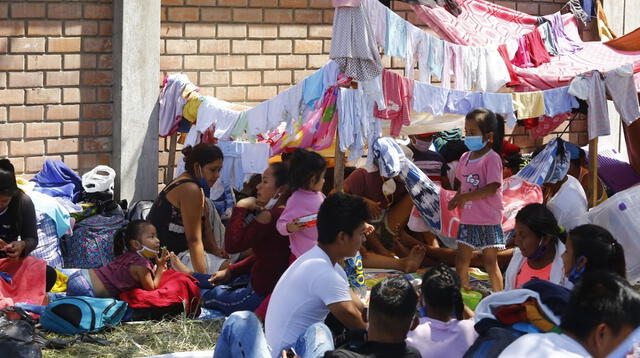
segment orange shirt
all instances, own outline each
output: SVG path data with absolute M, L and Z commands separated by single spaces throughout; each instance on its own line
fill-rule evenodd
M 536 278 L 547 281 L 551 280 L 550 279 L 550 274 L 552 266 L 552 263 L 548 264 L 548 265 L 541 269 L 535 269 L 531 268 L 529 264 L 527 259 L 525 259 L 516 277 L 516 283 L 515 287 L 520 288 L 531 279 Z

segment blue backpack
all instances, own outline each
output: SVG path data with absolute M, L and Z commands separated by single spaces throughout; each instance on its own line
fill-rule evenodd
M 44 329 L 60 334 L 71 335 L 99 331 L 105 328 L 118 325 L 121 321 L 127 310 L 127 303 L 125 302 L 110 298 L 100 298 L 76 296 L 62 298 L 49 304 L 40 318 L 40 323 Z

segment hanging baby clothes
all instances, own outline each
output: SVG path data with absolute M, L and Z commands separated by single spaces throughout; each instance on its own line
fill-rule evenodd
M 478 78 L 479 70 L 479 53 L 480 49 L 476 47 L 468 46 L 463 46 L 464 67 L 464 89 L 471 90 L 477 89 Z
M 538 119 L 538 125 L 528 130 L 533 138 L 542 138 L 548 135 L 562 124 L 562 123 L 570 118 L 572 114 L 570 113 L 562 113 L 552 117 L 547 116 L 543 116 Z
M 441 86 L 445 88 L 451 88 L 451 74 L 454 68 L 455 64 L 455 59 L 453 51 L 453 47 L 457 45 L 448 42 L 444 42 L 443 51 L 443 58 L 444 60 L 442 64 Z
M 533 67 L 533 64 L 531 60 L 526 39 L 523 37 L 518 38 L 518 48 L 514 58 L 513 57 L 512 64 L 521 68 L 526 68 Z
M 459 90 L 472 89 L 470 88 L 465 88 L 465 81 L 464 74 L 465 76 L 464 67 L 465 69 L 464 47 L 459 45 L 454 45 L 452 48 L 452 52 L 454 60 L 453 63 L 453 69 L 455 81 L 455 88 Z
M 267 131 L 277 128 L 282 122 L 287 123 L 287 128 L 290 129 L 295 121 L 301 122 L 301 116 L 304 109 L 303 96 L 304 83 L 299 83 L 284 91 L 268 101 L 268 111 L 266 121 L 266 125 Z
M 340 67 L 343 73 L 352 78 L 360 81 L 364 81 L 372 79 L 381 73 L 383 67 L 371 27 L 362 6 L 357 7 L 342 7 L 335 10 L 333 26 L 333 37 L 331 43 L 330 58 L 334 60 Z
M 361 157 L 364 152 L 366 141 L 366 135 L 368 132 L 368 123 L 369 119 L 365 114 L 365 99 L 363 91 L 359 89 L 340 88 L 337 103 L 337 109 L 339 117 L 339 131 L 338 129 L 340 149 L 343 153 L 349 152 L 348 160 L 355 160 Z
M 555 35 L 551 27 L 551 24 L 547 21 L 545 21 L 537 28 L 543 40 L 548 53 L 551 55 L 556 56 L 558 55 L 557 44 L 557 40 Z
M 440 212 L 440 203 L 439 199 L 440 191 L 439 187 L 434 184 L 423 171 L 418 168 L 415 164 L 406 158 L 404 152 L 393 138 L 383 137 L 377 139 L 373 144 L 371 154 L 374 159 L 373 161 L 379 169 L 380 175 L 386 178 L 392 178 L 398 175 L 402 179 L 409 194 L 414 204 L 427 224 L 436 231 L 441 229 Z
M 232 130 L 235 126 L 240 114 L 240 111 L 231 110 L 224 107 L 221 101 L 211 97 L 205 97 L 198 110 L 198 121 L 196 122 L 196 126 L 201 134 L 212 125 L 215 125 L 215 129 L 214 136 L 221 140 L 227 140 L 231 135 Z
M 177 131 L 178 125 L 182 118 L 183 107 L 187 101 L 182 96 L 183 90 L 187 84 L 191 84 L 187 76 L 183 74 L 175 74 L 167 77 L 165 85 L 159 96 L 159 133 L 160 137 L 166 137 L 171 135 Z
M 537 118 L 545 114 L 544 97 L 542 91 L 534 91 L 536 92 L 516 93 L 512 93 L 514 106 L 517 112 L 517 119 Z
M 486 70 L 485 74 L 481 73 L 480 75 L 486 75 L 486 91 L 491 92 L 496 92 L 510 81 L 510 75 L 506 66 L 504 65 L 497 48 L 493 48 L 485 47 L 484 50 L 486 58 Z
M 551 26 L 552 31 L 555 36 L 556 40 L 557 50 L 559 55 L 563 55 L 570 54 L 582 49 L 582 46 L 577 43 L 573 40 L 565 33 L 563 23 L 562 16 L 558 11 L 556 13 L 542 17 L 549 22 Z
M 419 54 L 421 45 L 423 41 L 428 41 L 428 39 L 424 36 L 425 32 L 421 29 L 408 22 L 405 22 L 406 28 L 407 43 L 406 48 L 406 53 L 403 57 L 406 59 L 405 64 L 405 75 L 407 78 L 414 79 L 414 73 L 415 57 Z
M 412 103 L 414 111 L 419 112 L 425 112 L 430 113 L 436 116 L 440 116 L 444 114 L 445 107 L 449 94 L 449 89 L 436 86 L 421 82 L 414 82 L 414 87 Z
M 200 105 L 202 101 L 201 95 L 196 92 L 192 92 L 189 96 L 186 103 L 183 108 L 183 112 L 182 116 L 187 120 L 192 123 L 196 122 L 198 110 Z
M 323 66 L 303 81 L 303 91 L 304 103 L 310 108 L 314 109 L 318 99 L 320 99 L 327 88 L 334 85 L 339 71 L 339 66 L 334 61 L 330 61 Z
M 548 53 L 539 31 L 536 29 L 524 35 L 529 53 L 531 61 L 534 67 L 537 67 L 545 63 L 550 62 L 550 57 Z
M 220 179 L 224 186 L 231 185 L 237 190 L 241 190 L 245 181 L 253 174 L 261 174 L 266 168 L 268 164 L 269 152 L 269 145 L 265 143 L 249 143 L 241 142 L 219 141 L 218 146 L 222 151 L 224 158 Z
M 404 19 L 388 8 L 386 9 L 387 17 L 387 31 L 385 45 L 385 55 L 393 57 L 398 57 L 405 58 L 407 51 L 406 47 L 407 45 L 407 30 Z
M 606 96 L 608 91 L 614 103 L 616 109 L 619 113 L 624 122 L 628 125 L 635 121 L 640 115 L 633 77 L 633 65 L 626 65 L 607 72 L 604 75 L 597 71 L 593 71 L 587 74 L 582 74 L 575 77 L 570 84 L 568 93 L 582 99 L 587 101 L 589 108 L 587 119 L 588 123 L 588 131 L 590 140 L 599 136 L 610 135 L 610 128 Z
M 475 92 L 463 91 L 452 89 L 448 93 L 447 101 L 445 107 L 445 113 L 456 114 L 461 115 L 465 115 L 474 109 L 483 106 L 482 92 Z
M 442 80 L 442 68 L 444 61 L 444 41 L 435 37 L 431 36 L 430 41 L 428 64 L 430 74 L 434 75 L 438 80 Z
M 579 104 L 576 98 L 568 93 L 569 87 L 567 86 L 556 88 L 543 91 L 545 110 L 545 115 L 549 117 L 553 117 L 560 114 L 570 112 L 574 108 L 578 108 Z
M 363 0 L 363 4 L 365 12 L 365 14 L 370 22 L 377 45 L 384 48 L 385 44 L 387 31 L 387 17 L 386 10 L 388 9 L 377 0 Z
M 431 77 L 430 68 L 428 63 L 430 54 L 430 49 L 431 43 L 430 36 L 425 32 L 423 30 L 419 36 L 421 37 L 417 50 L 418 60 L 418 64 L 420 71 L 420 81 L 428 83 L 431 83 Z
M 359 87 L 367 97 L 374 101 L 378 106 L 381 110 L 386 108 L 382 86 L 382 75 L 380 75 L 369 81 L 363 81 L 359 83 Z
M 413 94 L 414 81 L 387 70 L 383 70 L 382 80 L 386 109 L 381 109 L 376 106 L 374 114 L 376 118 L 391 120 L 390 132 L 392 136 L 399 136 L 402 125 L 410 125 L 410 119 L 411 101 Z
M 482 93 L 483 106 L 488 109 L 496 113 L 502 114 L 506 116 L 506 121 L 508 128 L 513 128 L 515 125 L 517 120 L 514 113 L 513 100 L 511 94 L 507 93 Z

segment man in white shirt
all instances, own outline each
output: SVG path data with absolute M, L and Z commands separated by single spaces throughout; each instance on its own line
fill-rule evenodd
M 273 357 L 280 357 L 282 350 L 293 348 L 302 358 L 322 356 L 325 351 L 333 348 L 332 338 L 323 322 L 330 311 L 348 330 L 367 329 L 362 313 L 365 307 L 350 289 L 346 275 L 339 263 L 348 257 L 354 257 L 361 245 L 365 222 L 369 217 L 367 206 L 361 198 L 339 192 L 328 197 L 321 206 L 317 217 L 318 244 L 300 257 L 285 271 L 273 291 L 266 316 L 265 327 L 266 338 Z M 327 348 L 318 349 L 319 341 L 321 345 Z M 330 346 L 324 344 L 328 339 Z
M 615 273 L 602 271 L 587 274 L 580 280 L 572 292 L 568 307 L 563 316 L 561 326 L 563 334 L 550 333 L 540 334 L 526 334 L 515 341 L 505 349 L 499 357 L 504 358 L 526 357 L 531 358 L 545 357 L 564 358 L 584 357 L 605 358 L 633 332 L 640 324 L 640 295 L 629 284 L 626 280 Z

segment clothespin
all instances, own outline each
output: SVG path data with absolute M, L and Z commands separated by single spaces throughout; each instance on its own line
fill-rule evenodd
M 358 82 L 356 80 L 352 80 L 351 83 L 350 88 L 353 89 L 358 89 Z

